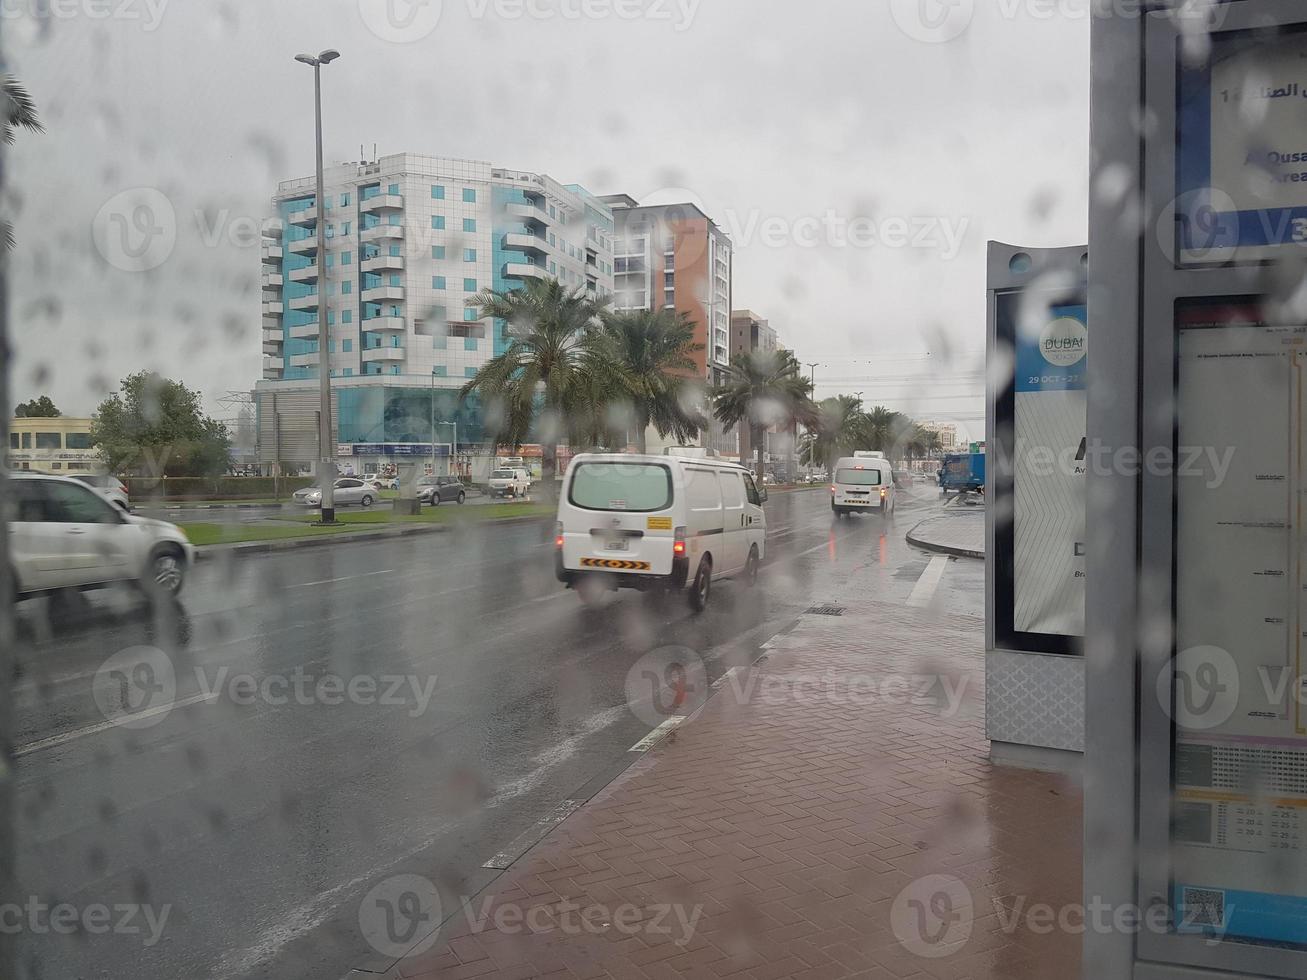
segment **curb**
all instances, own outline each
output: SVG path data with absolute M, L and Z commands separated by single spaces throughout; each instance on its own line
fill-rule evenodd
M 196 546 L 196 563 L 213 560 L 225 556 L 240 558 L 292 550 L 416 536 L 447 532 L 462 529 L 455 525 L 441 524 L 419 525 L 375 531 L 348 532 L 319 538 L 309 537 L 227 544 L 217 544 Z M 525 516 L 476 522 L 487 525 L 511 526 L 542 522 L 547 519 L 537 516 Z
M 934 518 L 927 518 L 914 526 L 906 535 L 907 544 L 932 552 L 949 556 L 985 560 L 985 552 L 939 544 L 916 536 L 917 529 Z

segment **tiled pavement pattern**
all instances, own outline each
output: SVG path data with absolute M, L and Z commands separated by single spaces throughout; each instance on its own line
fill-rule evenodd
M 776 978 L 1078 978 L 1080 936 L 1011 913 L 1044 903 L 1055 911 L 1080 901 L 1080 788 L 1067 778 L 991 766 L 983 736 L 982 635 L 979 621 L 940 623 L 902 607 L 861 601 L 838 618 L 807 615 L 752 670 L 728 679 L 701 711 L 555 830 L 491 885 L 474 907 L 489 897 L 489 916 L 473 927 L 461 911 L 449 919 L 436 946 L 396 965 L 386 977 Z M 922 675 L 939 675 L 963 694 L 960 711 L 949 712 L 938 696 L 918 698 Z M 596 909 L 586 929 L 574 906 Z M 666 903 L 683 914 L 656 920 Z M 494 925 L 499 907 L 514 916 Z M 701 908 L 695 929 L 682 926 Z

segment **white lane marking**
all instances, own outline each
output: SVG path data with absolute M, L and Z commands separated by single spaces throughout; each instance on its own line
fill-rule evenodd
M 761 645 L 759 649 L 768 650 L 772 649 L 776 641 L 782 637 L 782 632 L 774 635 Z
M 642 739 L 630 748 L 628 752 L 645 752 L 664 737 L 672 730 L 676 728 L 686 720 L 686 716 L 671 716 L 651 731 Z
M 481 865 L 484 869 L 506 870 L 519 858 L 546 836 L 559 824 L 583 805 L 585 801 L 569 799 L 559 804 L 552 812 L 537 821 L 510 844 Z
M 948 565 L 948 558 L 941 556 L 935 556 L 930 562 L 913 589 L 907 601 L 908 606 L 922 607 L 928 605 L 933 597 Z
M 733 666 L 727 670 L 724 674 L 711 684 L 711 688 L 715 690 L 718 689 L 741 672 L 743 668 L 739 666 Z
M 395 571 L 392 569 L 383 570 L 316 581 L 285 586 L 286 589 L 295 589 L 311 587 L 376 576 L 390 574 Z
M 18 748 L 14 754 L 18 757 L 44 750 L 111 729 L 124 726 L 121 721 L 107 721 L 26 744 Z M 131 720 L 135 721 L 167 713 L 175 709 L 198 703 L 216 700 L 219 696 L 217 692 L 199 694 L 135 713 L 131 715 Z

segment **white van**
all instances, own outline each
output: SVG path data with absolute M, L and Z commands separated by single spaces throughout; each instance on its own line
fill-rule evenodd
M 761 506 L 767 495 L 743 466 L 714 459 L 622 454 L 585 454 L 574 457 L 564 477 L 555 536 L 557 578 L 588 602 L 605 589 L 628 588 L 659 592 L 689 587 L 689 602 L 697 612 L 706 608 L 713 580 L 740 576 L 752 586 L 765 553 L 765 515 Z
M 831 483 L 831 507 L 837 517 L 854 512 L 875 509 L 886 517 L 895 511 L 896 491 L 891 464 L 881 452 L 857 452 L 854 456 L 838 459 Z

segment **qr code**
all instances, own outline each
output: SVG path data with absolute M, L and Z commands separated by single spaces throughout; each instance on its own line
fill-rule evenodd
M 1225 927 L 1225 891 L 1193 888 L 1186 887 L 1183 891 L 1182 904 L 1184 925 L 1191 926 Z

